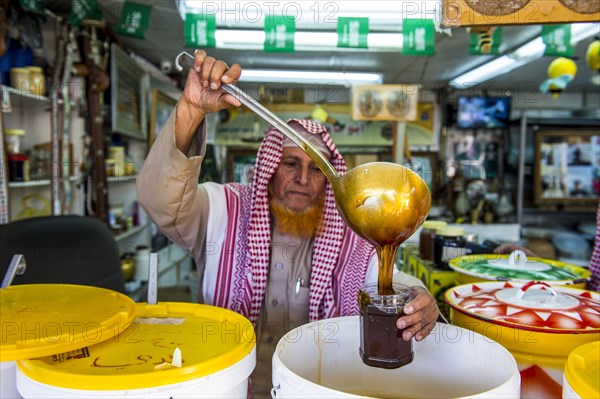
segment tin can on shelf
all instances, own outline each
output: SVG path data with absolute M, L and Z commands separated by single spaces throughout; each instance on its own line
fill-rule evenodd
M 449 261 L 454 258 L 466 255 L 467 248 L 466 247 L 466 241 L 464 237 L 464 229 L 457 227 L 447 227 L 437 231 L 436 234 L 434 246 L 434 263 L 439 267 L 446 270 L 450 270 Z

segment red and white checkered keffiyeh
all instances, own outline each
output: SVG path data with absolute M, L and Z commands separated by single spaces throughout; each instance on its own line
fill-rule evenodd
M 596 232 L 594 250 L 590 262 L 589 269 L 592 274 L 591 279 L 588 283 L 587 288 L 591 290 L 600 292 L 600 227 L 600 203 L 597 210 L 596 225 Z
M 268 132 L 257 153 L 252 184 L 245 186 L 233 183 L 225 186 L 229 219 L 229 224 L 236 224 L 227 230 L 233 232 L 225 247 L 233 251 L 234 256 L 221 257 L 220 274 L 232 277 L 217 285 L 215 295 L 215 305 L 230 308 L 246 316 L 255 324 L 258 320 L 267 285 L 270 256 L 271 225 L 268 198 L 268 185 L 282 158 L 283 134 L 274 128 Z M 373 246 L 352 232 L 343 222 L 337 210 L 331 185 L 327 183 L 324 210 L 324 227 L 315 238 L 312 257 L 309 304 L 309 317 L 311 321 L 330 317 L 359 314 L 357 296 L 360 285 L 364 283 L 369 260 L 374 250 Z M 310 134 L 321 134 L 324 143 L 331 151 L 331 163 L 341 176 L 346 172 L 345 162 L 324 126 L 311 120 L 291 119 L 301 124 Z

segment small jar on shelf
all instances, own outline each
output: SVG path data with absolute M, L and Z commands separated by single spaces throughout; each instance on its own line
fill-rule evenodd
M 44 72 L 42 68 L 38 66 L 29 66 L 25 68 L 29 71 L 29 89 L 33 95 L 34 94 L 41 96 L 45 95 L 45 79 Z
M 27 93 L 29 89 L 30 76 L 30 72 L 27 68 L 23 67 L 15 67 L 10 69 L 10 76 L 11 86 L 17 90 L 23 93 Z
M 5 133 L 5 145 L 7 154 L 11 155 L 20 154 L 21 152 L 21 140 L 25 134 L 25 130 L 21 129 L 6 129 L 4 133 Z

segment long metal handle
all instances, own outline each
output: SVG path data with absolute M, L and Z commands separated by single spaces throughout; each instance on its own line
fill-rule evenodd
M 330 181 L 334 181 L 339 177 L 336 170 L 322 153 L 302 136 L 252 97 L 236 86 L 222 82 L 221 86 L 224 91 L 233 96 L 239 101 L 255 113 L 280 131 L 306 152 L 309 157 L 320 167 L 323 172 Z M 194 68 L 194 57 L 187 52 L 183 51 L 175 58 L 175 66 L 178 71 L 182 71 L 184 65 L 190 68 Z
M 12 283 L 15 276 L 24 274 L 26 267 L 26 262 L 23 254 L 15 254 L 12 258 L 6 273 L 2 282 L 0 286 L 0 290 L 9 287 Z

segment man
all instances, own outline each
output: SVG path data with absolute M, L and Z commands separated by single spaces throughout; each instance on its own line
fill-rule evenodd
M 308 156 L 274 128 L 267 135 L 259 148 L 251 185 L 206 183 L 198 186 L 197 182 L 205 145 L 204 116 L 232 105 L 241 106 L 235 98 L 220 89 L 221 83 L 235 83 L 241 74 L 240 65 L 229 66 L 208 56 L 204 51 L 195 51 L 195 69 L 190 70 L 183 93 L 174 111 L 148 156 L 139 176 L 138 199 L 161 230 L 173 241 L 187 250 L 194 258 L 198 267 L 202 302 L 232 309 L 249 318 L 255 324 L 257 335 L 257 366 L 253 375 L 254 396 L 268 396 L 271 385 L 271 360 L 275 346 L 284 333 L 311 320 L 358 314 L 358 289 L 364 282 L 377 282 L 377 261 L 373 247 L 344 225 L 337 211 L 332 190 L 325 177 Z M 405 309 L 406 315 L 398 320 L 397 328 L 405 328 L 402 338 L 422 340 L 432 329 L 439 314 L 435 300 L 422 286 L 415 286 L 415 297 Z M 323 125 L 309 120 L 293 120 L 288 122 L 328 157 L 340 174 L 345 171 L 344 161 Z M 415 280 L 399 273 L 399 281 L 413 285 Z

